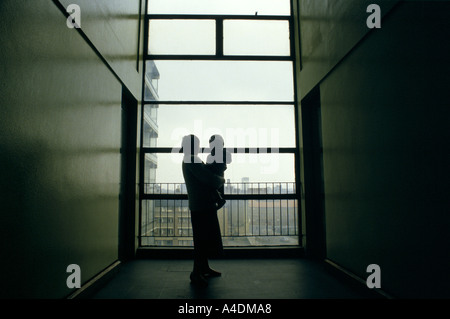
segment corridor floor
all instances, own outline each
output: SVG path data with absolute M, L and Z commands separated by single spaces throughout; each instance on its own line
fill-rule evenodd
M 93 299 L 362 299 L 374 298 L 374 294 L 369 292 L 367 288 L 354 285 L 330 272 L 323 264 L 305 258 L 293 258 L 289 259 L 232 259 L 210 260 L 211 268 L 221 271 L 223 276 L 209 279 L 209 284 L 207 288 L 196 288 L 190 284 L 189 276 L 192 268 L 192 261 L 187 259 L 177 260 L 158 260 L 148 259 L 136 260 L 123 264 L 118 272 L 103 288 L 93 295 Z

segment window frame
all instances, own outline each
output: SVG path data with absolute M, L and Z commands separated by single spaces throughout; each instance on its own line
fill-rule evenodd
M 234 60 L 257 61 L 290 61 L 294 62 L 295 58 L 295 54 L 294 32 L 294 22 L 292 16 L 250 15 L 205 15 L 167 14 L 145 14 L 145 30 L 144 61 L 151 60 Z M 215 33 L 216 49 L 214 54 L 205 55 L 185 54 L 149 54 L 148 45 L 148 38 L 149 34 L 148 30 L 150 20 L 159 20 L 215 20 L 216 24 Z M 290 55 L 224 55 L 223 45 L 224 41 L 223 32 L 223 28 L 224 20 L 252 20 L 287 21 L 289 25 Z
M 192 104 L 203 105 L 207 104 L 214 105 L 292 105 L 294 109 L 295 147 L 282 147 L 274 149 L 261 147 L 254 148 L 250 147 L 228 149 L 233 153 L 259 154 L 274 152 L 294 154 L 295 193 L 285 194 L 225 194 L 225 200 L 297 200 L 298 246 L 302 246 L 302 215 L 301 202 L 302 188 L 300 174 L 300 164 L 299 117 L 297 83 L 295 73 L 297 69 L 296 65 L 295 38 L 296 34 L 293 11 L 293 0 L 290 1 L 291 15 L 232 15 L 226 14 L 222 15 L 214 14 L 148 14 L 148 0 L 147 0 L 144 21 L 143 79 L 142 83 L 143 89 L 141 108 L 140 129 L 141 141 L 140 149 L 139 190 L 139 247 L 142 247 L 141 242 L 142 202 L 146 200 L 188 200 L 187 194 L 146 194 L 144 177 L 145 158 L 146 154 L 173 153 L 173 147 L 143 147 L 144 110 L 146 105 L 185 105 Z M 249 61 L 290 61 L 293 65 L 292 69 L 293 75 L 293 90 L 294 94 L 293 101 L 199 101 L 185 100 L 181 101 L 165 100 L 146 101 L 144 97 L 146 70 L 146 62 L 150 60 L 186 60 Z M 223 25 L 225 20 L 270 20 L 287 21 L 289 26 L 290 55 L 276 55 L 224 55 Z M 215 54 L 206 55 L 184 54 L 149 54 L 149 21 L 158 19 L 165 20 L 215 20 L 216 44 Z M 209 153 L 209 148 L 201 148 L 200 153 Z

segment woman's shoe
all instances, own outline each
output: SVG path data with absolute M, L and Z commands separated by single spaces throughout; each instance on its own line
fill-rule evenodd
M 206 287 L 208 286 L 208 282 L 204 276 L 202 274 L 194 272 L 191 272 L 190 276 L 191 284 L 195 285 L 199 287 Z
M 203 276 L 208 277 L 217 277 L 221 276 L 221 273 L 210 268 L 205 272 L 204 271 Z

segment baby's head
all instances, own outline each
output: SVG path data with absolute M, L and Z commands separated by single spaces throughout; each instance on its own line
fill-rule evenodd
M 224 145 L 224 140 L 222 136 L 221 135 L 215 134 L 216 135 L 212 135 L 209 140 L 210 147 L 223 147 Z
M 217 152 L 219 154 L 223 152 L 224 143 L 224 139 L 219 135 L 217 134 L 210 136 L 209 143 L 211 151 L 211 155 L 215 156 Z M 219 162 L 221 163 L 224 161 L 222 160 Z

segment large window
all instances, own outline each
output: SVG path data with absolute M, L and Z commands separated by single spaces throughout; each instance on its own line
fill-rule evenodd
M 290 0 L 152 0 L 147 3 L 144 91 L 142 126 L 142 146 L 140 184 L 141 213 L 140 224 L 140 246 L 192 246 L 192 231 L 186 191 L 181 169 L 182 157 L 180 150 L 182 137 L 192 133 L 200 138 L 202 150 L 200 156 L 204 161 L 208 153 L 209 139 L 212 134 L 221 134 L 225 141 L 225 146 L 232 154 L 232 161 L 225 173 L 226 183 L 224 187 L 227 203 L 218 213 L 225 246 L 272 246 L 299 245 L 301 224 L 298 201 L 298 158 L 296 94 L 294 80 L 293 26 Z

